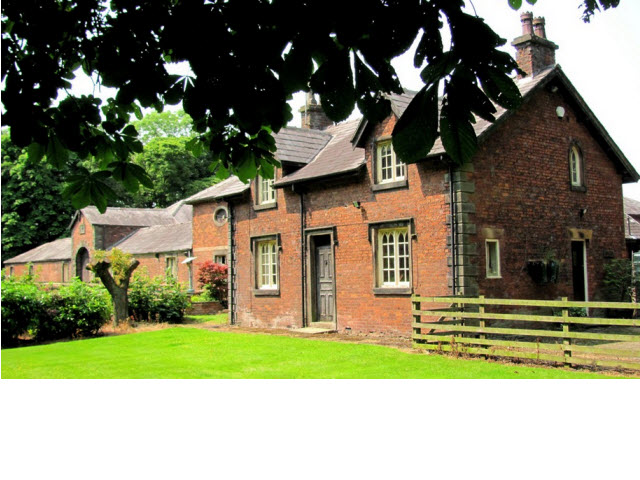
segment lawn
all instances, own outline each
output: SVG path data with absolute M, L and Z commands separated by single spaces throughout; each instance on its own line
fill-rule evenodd
M 433 355 L 407 353 L 393 348 L 373 345 L 342 343 L 284 336 L 222 332 L 184 327 L 162 330 L 3 350 L 2 355 L 2 378 L 377 378 L 535 378 L 560 379 L 605 377 L 591 373 L 570 371 L 558 368 L 541 368 L 462 359 Z
M 192 315 L 184 317 L 185 324 L 200 324 L 223 325 L 227 325 L 229 322 L 229 318 L 227 313 L 220 313 L 222 314 L 208 315 Z

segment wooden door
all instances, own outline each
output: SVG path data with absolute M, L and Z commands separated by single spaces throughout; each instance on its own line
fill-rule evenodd
M 581 241 L 571 241 L 572 259 L 572 273 L 574 297 L 574 301 L 584 301 L 587 299 L 586 290 L 586 261 L 585 242 Z
M 315 264 L 316 280 L 316 315 L 314 320 L 320 322 L 329 322 L 334 320 L 334 271 L 332 249 L 331 245 L 321 246 L 316 248 Z

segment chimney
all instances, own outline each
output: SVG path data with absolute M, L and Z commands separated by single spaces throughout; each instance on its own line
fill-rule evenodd
M 526 12 L 521 15 L 522 29 L 522 35 L 518 37 L 511 43 L 516 49 L 516 60 L 520 69 L 524 71 L 526 76 L 534 76 L 541 71 L 556 64 L 555 57 L 555 50 L 559 48 L 557 45 L 546 38 L 545 23 L 545 19 L 541 17 L 534 18 L 532 12 Z M 519 78 L 524 77 L 519 74 Z
M 303 129 L 324 130 L 335 123 L 329 119 L 320 105 L 312 92 L 307 92 L 306 103 L 300 110 L 301 116 L 301 125 Z

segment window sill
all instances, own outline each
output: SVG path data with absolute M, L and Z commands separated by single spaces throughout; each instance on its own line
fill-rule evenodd
M 280 290 L 278 289 L 254 289 L 253 292 L 254 296 L 280 296 Z
M 582 192 L 586 192 L 587 190 L 585 186 L 583 186 L 571 185 L 571 191 Z
M 259 211 L 273 209 L 277 208 L 277 202 L 272 202 L 274 203 L 262 204 L 258 205 L 254 205 L 254 209 L 255 211 Z
M 374 295 L 411 295 L 412 291 L 410 287 L 375 287 L 373 290 Z
M 390 182 L 374 184 L 371 186 L 373 192 L 383 191 L 401 188 L 408 188 L 408 180 L 406 179 L 401 180 Z
M 487 280 L 502 279 L 502 276 L 487 276 L 486 278 Z

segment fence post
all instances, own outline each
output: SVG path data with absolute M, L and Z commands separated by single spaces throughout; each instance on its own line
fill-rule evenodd
M 479 323 L 479 327 L 483 329 L 486 327 L 486 322 L 484 318 L 480 318 Z M 479 303 L 479 313 L 484 316 L 485 310 L 485 306 L 482 302 L 480 305 Z M 480 339 L 486 339 L 486 334 L 482 332 L 479 336 Z M 482 295 L 478 297 L 480 301 L 484 301 L 485 297 L 486 296 Z M 481 357 L 486 360 L 487 359 L 487 355 L 482 355 Z M 482 348 L 485 349 L 487 348 L 487 345 L 482 345 Z
M 413 327 L 413 344 L 422 343 L 418 340 L 417 336 L 421 334 L 421 327 Z M 421 311 L 421 302 L 412 300 L 413 311 Z M 414 313 L 413 317 L 414 323 L 421 324 L 421 317 L 419 313 Z
M 563 346 L 565 346 L 564 353 L 564 364 L 567 368 L 572 366 L 571 359 L 571 350 L 567 349 L 567 346 L 571 345 L 571 339 L 564 335 L 565 334 L 569 333 L 569 324 L 567 321 L 569 314 L 568 309 L 565 305 L 562 310 L 562 315 L 563 321 L 562 325 L 563 337 Z M 568 297 L 562 297 L 562 302 L 568 302 Z

